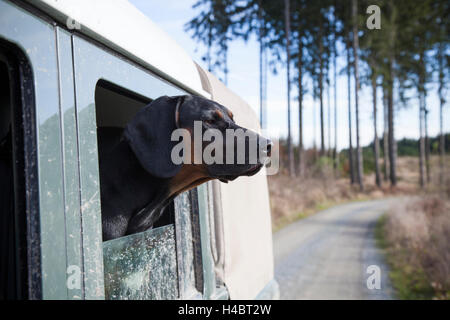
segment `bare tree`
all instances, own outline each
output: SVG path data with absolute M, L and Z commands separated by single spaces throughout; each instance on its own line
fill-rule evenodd
M 428 132 L 428 115 L 429 111 L 427 107 L 426 106 L 426 93 L 424 93 L 424 127 L 425 133 L 424 131 L 425 145 L 425 159 L 426 179 L 427 183 L 431 183 L 430 159 L 430 148 Z
M 395 187 L 397 183 L 396 168 L 396 145 L 394 131 L 394 103 L 393 99 L 394 75 L 395 46 L 396 32 L 396 27 L 395 23 L 397 18 L 397 9 L 393 2 L 388 2 L 390 13 L 389 19 L 390 25 L 388 37 L 388 45 L 389 49 L 388 56 L 387 92 L 388 122 L 388 131 L 389 153 L 389 164 L 391 185 Z
M 288 154 L 289 160 L 288 158 L 289 173 L 291 177 L 295 177 L 294 159 L 292 142 L 291 129 L 291 119 L 290 96 L 290 38 L 290 0 L 285 0 L 285 25 L 286 43 L 287 65 L 287 95 L 288 117 Z
M 328 139 L 328 146 L 327 155 L 330 156 L 331 156 L 332 145 L 331 140 L 331 107 L 330 92 L 330 88 L 331 86 L 330 79 L 331 78 L 327 77 L 327 113 Z
M 382 87 L 383 97 L 383 123 L 384 127 L 383 134 L 383 149 L 384 175 L 384 179 L 385 181 L 389 180 L 389 167 L 388 152 L 389 154 L 388 145 L 388 116 L 387 101 L 387 97 L 386 88 Z
M 299 107 L 299 148 L 298 152 L 299 160 L 299 169 L 298 167 L 299 176 L 302 177 L 304 176 L 305 165 L 304 161 L 303 148 L 303 93 L 303 44 L 301 34 L 301 30 L 299 30 L 298 35 L 299 39 L 298 40 L 298 87 L 299 95 L 298 99 Z
M 349 136 L 349 152 L 348 150 L 349 166 L 350 178 L 351 184 L 355 183 L 354 165 L 353 156 L 352 133 L 352 125 L 351 90 L 351 68 L 350 47 L 350 43 L 349 45 L 350 40 L 348 38 L 347 45 L 347 73 L 348 95 L 348 114 Z
M 317 143 L 317 126 L 316 121 L 317 123 L 316 116 L 316 100 L 317 98 L 315 93 L 313 95 L 313 117 L 313 144 L 314 154 L 314 158 L 316 157 Z M 315 92 L 315 88 L 314 91 Z
M 445 140 L 443 128 L 443 121 L 444 117 L 443 112 L 443 108 L 446 102 L 444 96 L 443 92 L 445 84 L 444 79 L 444 45 L 442 41 L 439 45 L 438 52 L 439 77 L 439 83 L 438 92 L 440 104 L 439 108 L 440 112 L 440 140 L 439 144 L 440 148 L 440 183 L 443 187 L 445 180 L 444 182 L 445 172 L 444 162 L 445 152 Z
M 419 181 L 421 188 L 423 188 L 425 184 L 425 169 L 424 165 L 425 161 L 425 150 L 424 129 L 424 114 L 423 97 L 423 93 L 419 91 L 419 172 L 420 174 Z
M 364 190 L 363 179 L 363 167 L 362 152 L 360 144 L 359 118 L 359 98 L 358 94 L 359 88 L 359 79 L 358 60 L 359 42 L 358 38 L 357 13 L 357 0 L 352 0 L 352 6 L 353 28 L 353 41 L 354 63 L 355 92 L 355 105 L 356 139 L 356 154 L 357 176 L 357 181 L 361 190 Z
M 261 4 L 261 0 L 258 0 L 258 18 L 260 23 L 259 28 L 258 38 L 259 42 L 259 87 L 260 93 L 259 91 L 260 99 L 260 124 L 261 128 L 266 129 L 267 124 L 266 123 L 266 88 L 265 84 L 266 78 L 266 53 L 264 41 L 265 33 L 265 28 L 263 14 Z
M 335 0 L 334 7 L 333 30 L 333 67 L 334 65 L 333 71 L 334 71 L 333 75 L 334 95 L 334 148 L 333 152 L 335 175 L 337 172 L 338 163 L 337 148 L 338 139 L 337 124 L 337 69 L 336 71 L 337 65 L 337 49 L 336 44 L 337 40 L 336 33 L 336 9 L 337 3 Z
M 320 13 L 319 32 L 319 86 L 319 90 L 320 112 L 320 120 L 321 142 L 321 155 L 324 155 L 325 151 L 325 146 L 324 125 L 324 116 L 323 93 L 323 67 L 324 69 L 323 63 L 323 50 L 324 52 L 323 43 L 323 27 L 322 22 L 321 15 Z
M 375 164 L 375 181 L 377 186 L 380 187 L 381 185 L 381 181 L 379 163 L 379 141 L 377 133 L 377 82 L 376 75 L 374 69 L 375 68 L 373 65 L 372 70 L 372 74 L 371 78 L 373 95 L 373 112 L 374 124 L 373 122 L 374 128 L 374 154 L 375 160 L 374 158 Z

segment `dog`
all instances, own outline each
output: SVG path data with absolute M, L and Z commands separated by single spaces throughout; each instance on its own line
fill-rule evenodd
M 160 218 L 166 207 L 176 196 L 201 184 L 214 179 L 227 183 L 241 176 L 251 176 L 259 172 L 266 158 L 270 157 L 271 142 L 256 133 L 239 126 L 234 121 L 232 112 L 218 103 L 198 96 L 185 95 L 172 97 L 164 96 L 160 97 L 141 109 L 127 124 L 124 130 L 111 128 L 98 129 L 99 140 L 108 141 L 99 146 L 103 241 L 105 241 L 147 230 Z M 191 134 L 189 142 L 192 155 L 194 158 L 194 127 L 196 121 L 200 121 L 202 134 L 211 128 L 225 135 L 227 129 L 237 130 L 241 129 L 248 133 L 245 142 L 246 153 L 244 162 L 233 161 L 231 164 L 226 161 L 225 154 L 233 148 L 235 156 L 233 160 L 237 159 L 237 143 L 233 143 L 233 147 L 228 144 L 223 144 L 223 160 L 209 164 L 203 163 L 186 163 L 176 164 L 171 157 L 173 148 L 180 142 L 172 140 L 172 132 L 177 129 L 183 129 Z M 258 142 L 257 148 L 263 147 L 262 156 L 258 155 L 257 163 L 250 162 L 248 150 L 252 139 Z M 119 142 L 107 138 L 121 133 Z M 209 144 L 203 140 L 201 146 L 202 152 Z

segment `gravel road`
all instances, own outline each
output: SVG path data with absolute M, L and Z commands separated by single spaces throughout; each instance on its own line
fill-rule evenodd
M 280 287 L 281 299 L 392 299 L 393 291 L 388 280 L 388 271 L 380 251 L 377 249 L 374 237 L 374 228 L 379 217 L 386 212 L 395 199 L 380 200 L 354 203 L 341 205 L 325 210 L 307 218 L 298 221 L 286 227 L 274 234 L 275 275 Z M 368 289 L 367 280 L 377 275 L 372 272 L 368 273 L 367 268 L 372 265 L 379 267 L 381 289 Z

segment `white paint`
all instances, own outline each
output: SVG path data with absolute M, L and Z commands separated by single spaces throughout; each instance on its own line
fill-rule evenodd
M 76 1 L 70 0 L 46 0 L 34 1 L 28 0 L 29 2 L 43 10 L 57 20 L 65 25 L 70 21 L 70 26 L 75 26 L 78 31 L 116 50 L 132 59 L 149 67 L 170 80 L 172 78 L 187 87 L 208 98 L 209 94 L 202 89 L 200 78 L 194 62 L 184 50 L 162 30 L 141 12 L 126 0 L 80 0 Z

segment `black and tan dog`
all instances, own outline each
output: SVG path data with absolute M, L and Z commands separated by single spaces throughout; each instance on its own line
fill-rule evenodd
M 187 129 L 193 139 L 194 121 L 201 121 L 202 133 L 209 129 L 217 129 L 224 134 L 227 129 L 246 129 L 239 126 L 234 122 L 232 113 L 225 107 L 211 100 L 194 96 L 178 96 L 172 97 L 164 96 L 157 99 L 139 111 L 127 125 L 119 142 L 107 151 L 100 150 L 100 166 L 102 217 L 103 237 L 104 241 L 150 229 L 160 217 L 165 208 L 175 196 L 212 179 L 218 179 L 225 183 L 241 176 L 250 176 L 255 174 L 261 169 L 264 158 L 259 154 L 256 164 L 249 160 L 249 140 L 255 138 L 258 142 L 258 148 L 264 144 L 263 156 L 270 156 L 271 142 L 248 130 L 245 146 L 245 161 L 228 163 L 225 159 L 227 144 L 223 144 L 223 163 L 201 164 L 187 163 L 175 164 L 171 157 L 172 150 L 178 141 L 171 141 L 172 132 L 178 128 Z M 237 156 L 237 143 L 233 143 L 234 147 L 235 161 Z M 202 151 L 208 143 L 202 142 Z

